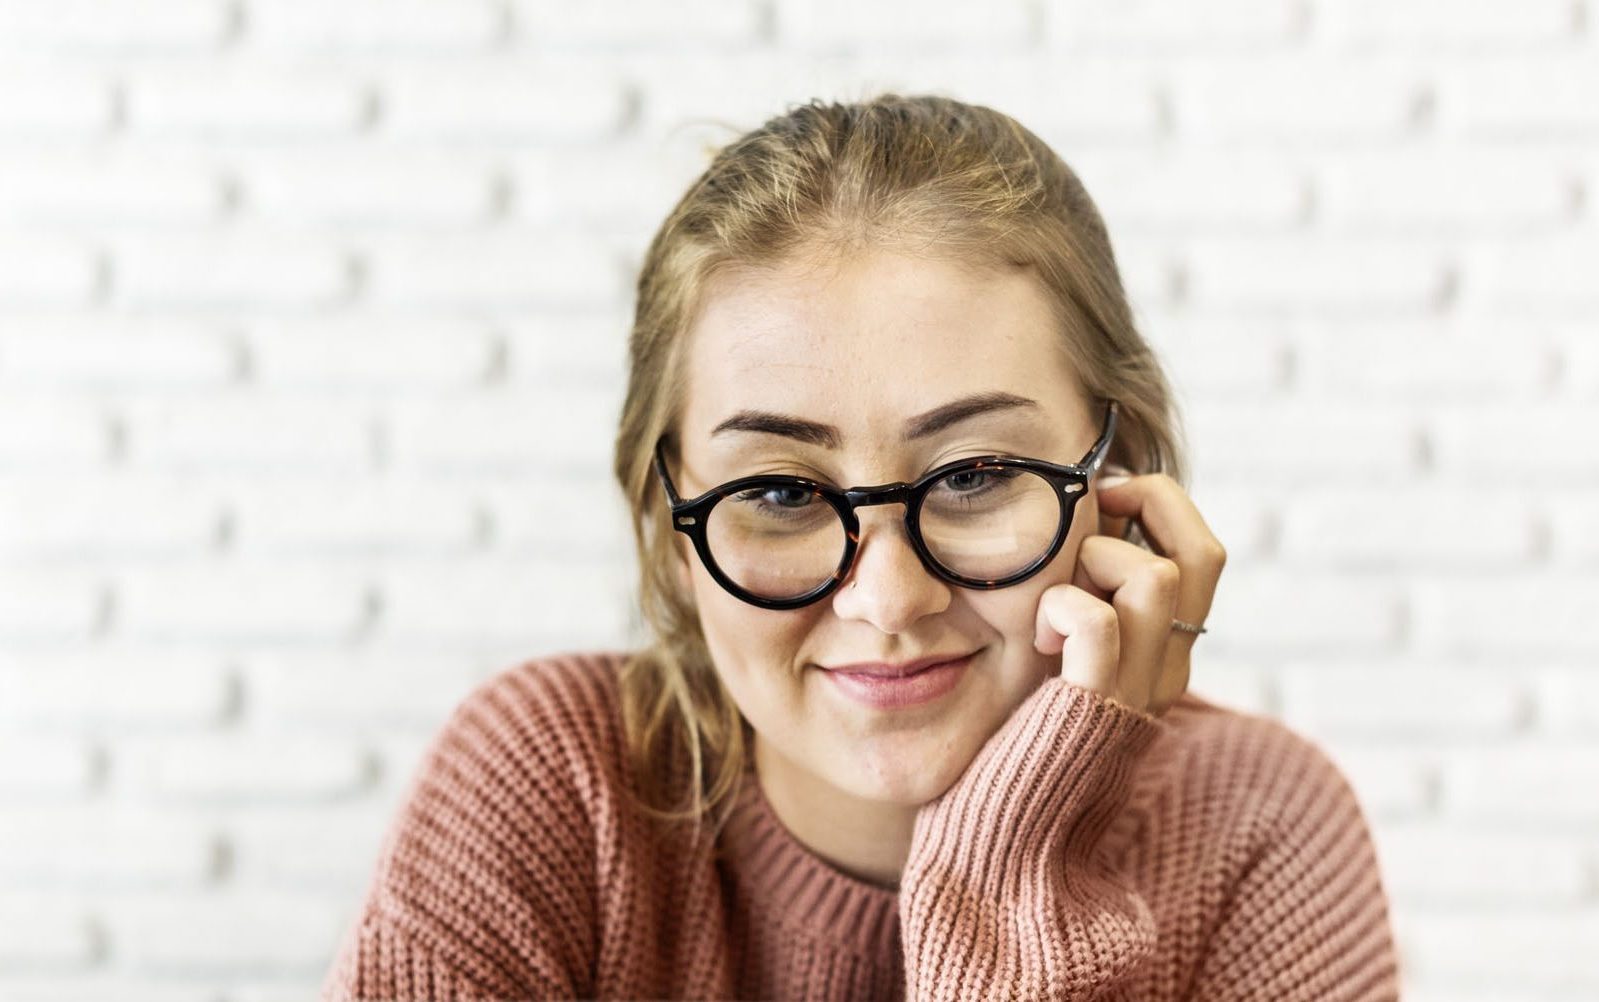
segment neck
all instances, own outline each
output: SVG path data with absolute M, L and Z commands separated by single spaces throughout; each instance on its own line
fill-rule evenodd
M 791 762 L 756 735 L 754 745 L 755 767 L 762 791 L 779 821 L 802 845 L 848 876 L 895 891 L 909 851 L 915 818 L 919 808 L 854 797 Z

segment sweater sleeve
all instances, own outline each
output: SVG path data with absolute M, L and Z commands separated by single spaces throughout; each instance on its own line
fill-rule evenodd
M 1191 998 L 1207 1000 L 1305 1000 L 1309 1002 L 1390 1002 L 1399 998 L 1400 971 L 1375 844 L 1353 789 L 1334 763 L 1312 745 L 1296 740 L 1284 765 L 1284 780 L 1299 796 L 1274 814 L 1265 838 L 1236 884 L 1201 961 Z
M 1046 679 L 991 738 L 951 788 L 919 810 L 900 887 L 900 917 L 904 947 L 906 997 L 913 1000 L 1086 999 L 1130 998 L 1130 980 L 1156 944 L 1156 921 L 1144 899 L 1095 851 L 1102 834 L 1125 804 L 1136 759 L 1166 725 L 1157 718 L 1056 677 Z
M 491 999 L 582 998 L 592 992 L 596 904 L 594 836 L 583 797 L 581 755 L 571 737 L 570 707 L 540 687 L 538 676 L 515 674 L 485 682 L 462 702 L 428 749 L 385 839 L 359 913 L 322 985 L 322 1002 L 371 999 L 452 1002 Z

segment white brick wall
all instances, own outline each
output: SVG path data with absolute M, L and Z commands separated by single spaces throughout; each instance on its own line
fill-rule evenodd
M 653 229 L 715 144 L 806 98 L 929 89 L 1002 108 L 1057 145 L 1105 211 L 1137 314 L 1176 382 L 1195 462 L 1194 498 L 1232 557 L 1194 666 L 1193 689 L 1228 706 L 1276 716 L 1329 750 L 1373 818 L 1406 966 L 1407 999 L 1564 1002 L 1599 991 L 1599 349 L 1599 0 L 1217 0 L 1010 0 L 995 4 L 698 0 L 688 5 L 547 0 L 0 0 L 0 999 L 266 1002 L 309 997 L 352 914 L 386 823 L 429 738 L 473 683 L 529 655 L 632 643 L 632 548 L 609 468 L 635 269 Z

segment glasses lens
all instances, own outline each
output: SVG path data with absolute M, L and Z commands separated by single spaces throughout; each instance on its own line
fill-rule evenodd
M 998 580 L 1020 572 L 1047 552 L 1060 526 L 1063 508 L 1050 481 L 1039 474 L 1017 468 L 991 467 L 948 475 L 930 488 L 921 508 L 920 527 L 925 543 L 936 560 L 953 573 L 966 578 Z
M 836 510 L 818 493 L 790 486 L 754 487 L 722 498 L 710 511 L 706 528 L 708 545 L 715 563 L 736 585 L 761 598 L 782 600 L 798 597 L 817 588 L 832 576 L 841 562 L 845 547 L 845 527 Z
M 920 531 L 933 558 L 954 575 L 975 580 L 999 580 L 1023 571 L 1046 553 L 1059 530 L 1064 509 L 1050 480 L 1026 470 L 996 466 L 951 474 L 929 487 L 920 512 Z M 713 560 L 729 579 L 757 597 L 779 600 L 796 598 L 820 587 L 836 572 L 844 554 L 847 533 L 838 512 L 820 494 L 790 485 L 750 488 L 721 499 L 712 509 L 705 529 Z

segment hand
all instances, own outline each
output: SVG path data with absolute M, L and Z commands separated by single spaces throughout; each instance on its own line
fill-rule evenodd
M 1194 634 L 1173 629 L 1172 618 L 1201 625 L 1207 616 L 1227 554 L 1181 486 L 1165 473 L 1132 476 L 1111 487 L 1101 480 L 1094 485 L 1103 531 L 1082 541 L 1072 582 L 1053 585 L 1041 594 L 1036 623 L 1035 648 L 1043 654 L 1062 654 L 1061 675 L 1069 682 L 1136 710 L 1158 717 L 1187 690 Z M 1136 519 L 1156 552 L 1151 553 L 1121 538 L 1121 528 Z M 1105 473 L 1126 471 L 1107 465 Z

